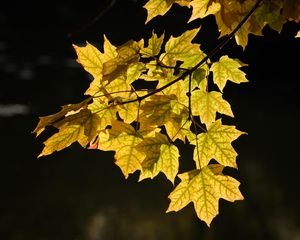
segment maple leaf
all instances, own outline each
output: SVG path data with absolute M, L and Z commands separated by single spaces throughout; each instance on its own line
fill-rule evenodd
M 144 6 L 144 7 L 147 11 L 147 18 L 145 23 L 148 23 L 150 20 L 159 15 L 164 15 L 171 7 L 175 0 L 149 0 Z
M 159 37 L 153 32 L 152 31 L 152 36 L 148 41 L 148 46 L 141 49 L 141 53 L 144 58 L 156 56 L 160 53 L 164 38 L 164 34 L 163 34 Z
M 92 113 L 97 115 L 98 116 L 100 120 L 98 124 L 99 124 L 99 129 L 102 130 L 106 129 L 107 126 L 111 125 L 111 123 L 112 121 L 117 119 L 117 118 L 116 114 L 117 110 L 114 106 L 109 105 L 108 103 L 104 103 L 99 100 L 95 99 L 94 98 L 93 103 L 89 104 L 88 108 Z
M 208 131 L 194 136 L 193 139 L 189 139 L 191 144 L 195 145 L 194 154 L 194 159 L 196 163 L 197 168 L 201 169 L 203 166 L 207 166 L 209 164 L 210 160 L 214 159 L 224 166 L 228 166 L 230 167 L 237 168 L 236 161 L 237 154 L 230 143 L 235 140 L 244 133 L 238 130 L 233 126 L 223 125 L 220 119 L 215 122 L 209 126 Z
M 95 79 L 97 76 L 101 76 L 102 73 L 103 61 L 101 58 L 101 52 L 95 47 L 89 43 L 87 41 L 86 46 L 82 47 L 77 46 L 74 44 L 73 46 L 76 52 L 78 57 L 77 62 L 81 64 L 87 72 L 89 72 Z
M 219 88 L 222 92 L 226 84 L 227 80 L 229 80 L 235 83 L 239 83 L 248 82 L 248 81 L 245 76 L 246 74 L 242 71 L 239 68 L 247 65 L 240 62 L 240 61 L 233 59 L 229 58 L 226 54 L 225 56 L 222 56 L 218 62 L 213 63 L 210 69 L 213 73 L 213 80 L 214 82 Z
M 178 172 L 179 164 L 178 160 L 179 156 L 179 152 L 176 146 L 169 143 L 168 138 L 164 135 L 160 133 L 155 133 L 155 137 L 151 137 L 145 138 L 142 142 L 137 145 L 138 150 L 144 153 L 146 157 L 143 160 L 141 164 L 142 166 L 142 171 L 140 175 L 140 180 L 147 178 L 153 178 L 159 174 L 159 172 L 163 172 L 169 180 L 173 183 Z
M 100 120 L 98 116 L 94 114 L 88 109 L 84 109 L 79 112 L 65 117 L 65 118 L 60 121 L 53 124 L 53 125 L 60 130 L 44 142 L 45 147 L 44 147 L 42 152 L 39 157 L 50 154 L 56 151 L 59 151 L 69 146 L 73 143 L 77 141 L 84 147 L 97 136 L 98 130 Z
M 224 176 L 221 172 L 223 167 L 219 165 L 212 165 L 201 168 L 201 170 L 196 170 L 178 175 L 181 181 L 175 189 L 171 193 L 169 197 L 171 201 L 167 212 L 174 211 L 179 211 L 191 202 L 194 202 L 194 207 L 198 217 L 205 222 L 209 226 L 214 217 L 218 214 L 218 203 L 220 198 L 233 202 L 237 200 L 243 200 L 243 197 L 238 188 L 240 184 L 237 180 L 229 176 Z
M 259 7 L 254 13 L 253 17 L 255 17 L 256 23 L 259 25 L 261 30 L 267 24 L 272 28 L 278 32 L 280 32 L 284 23 L 286 22 L 286 19 L 281 15 L 282 3 L 278 1 L 263 1 L 261 5 Z
M 139 108 L 143 111 L 141 111 L 140 120 L 141 124 L 149 125 L 153 125 L 160 126 L 167 122 L 172 115 L 173 114 L 171 104 L 172 101 L 176 99 L 176 95 L 154 95 L 152 96 L 151 96 L 149 101 L 145 101 L 145 103 Z
M 190 4 L 192 7 L 193 8 L 191 18 L 190 16 L 189 22 L 190 22 L 198 18 L 203 18 L 211 14 L 214 14 L 220 10 L 220 4 L 216 2 L 212 2 L 211 0 L 192 0 Z
M 124 175 L 126 179 L 129 174 L 141 169 L 141 160 L 144 156 L 141 152 L 137 150 L 136 146 L 142 141 L 142 137 L 137 133 L 133 127 L 128 124 L 118 121 L 114 120 L 112 123 L 112 128 L 107 130 L 99 133 L 99 137 L 98 148 L 105 151 L 115 151 L 115 157 L 116 163 L 120 168 Z
M 204 55 L 200 49 L 200 45 L 198 44 L 191 43 L 191 42 L 199 32 L 200 28 L 196 28 L 196 29 L 186 31 L 181 35 L 179 37 L 175 37 L 171 36 L 169 40 L 166 42 L 165 49 L 165 53 L 162 54 L 160 58 L 161 62 L 162 62 L 168 66 L 174 66 L 176 65 L 176 61 L 182 61 L 185 63 L 181 66 L 184 67 L 192 67 L 199 62 L 199 59 L 203 58 Z
M 40 135 L 44 130 L 46 126 L 50 126 L 51 125 L 57 121 L 61 119 L 67 114 L 71 112 L 75 112 L 81 109 L 83 109 L 87 107 L 88 103 L 91 99 L 89 98 L 77 104 L 70 104 L 62 106 L 62 110 L 57 113 L 39 118 L 40 121 L 39 122 L 35 129 L 34 128 L 33 133 L 36 133 L 36 136 Z
M 202 123 L 206 124 L 206 126 L 208 126 L 215 121 L 216 116 L 216 112 L 227 115 L 233 117 L 233 114 L 230 106 L 229 103 L 222 98 L 222 94 L 219 92 L 211 91 L 213 92 L 208 92 L 200 90 L 196 90 L 192 92 L 192 103 L 193 115 L 199 115 Z

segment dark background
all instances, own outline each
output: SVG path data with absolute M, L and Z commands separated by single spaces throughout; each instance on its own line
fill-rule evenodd
M 149 37 L 154 27 L 159 34 L 165 29 L 167 35 L 178 35 L 186 30 L 204 24 L 196 41 L 201 42 L 201 49 L 207 52 L 218 43 L 216 25 L 212 17 L 185 25 L 191 11 L 176 6 L 163 18 L 159 17 L 145 26 L 146 11 L 142 7 L 145 1 L 124 0 L 110 1 L 12 1 L 0 4 L 0 132 L 1 136 L 0 205 L 0 240 L 7 240 L 60 240 L 141 239 L 145 240 L 160 239 L 181 240 L 251 239 L 300 240 L 299 147 L 299 127 L 300 116 L 298 95 L 299 89 L 299 39 L 293 38 L 300 27 L 295 23 L 285 24 L 281 35 L 266 27 L 263 37 L 250 36 L 249 44 L 244 52 L 231 41 L 214 58 L 227 54 L 232 57 L 237 57 L 250 66 L 245 69 L 250 83 L 238 85 L 228 83 L 224 92 L 225 98 L 231 103 L 236 119 L 228 121 L 249 134 L 234 142 L 234 146 L 239 154 L 238 159 L 239 171 L 231 173 L 242 182 L 241 187 L 245 200 L 233 204 L 220 200 L 220 215 L 215 218 L 209 228 L 197 219 L 191 205 L 178 213 L 165 214 L 169 201 L 167 197 L 173 187 L 163 176 L 137 183 L 138 174 L 131 175 L 127 181 L 113 161 L 113 154 L 96 151 L 87 151 L 75 144 L 67 149 L 41 159 L 36 159 L 48 134 L 36 139 L 31 133 L 38 121 L 38 116 L 51 114 L 59 110 L 59 106 L 70 103 L 75 103 L 83 99 L 83 93 L 89 84 L 88 76 L 76 62 L 76 56 L 70 44 L 88 41 L 100 47 L 105 33 L 114 45 L 120 45 L 128 40 Z M 191 161 L 191 148 L 182 147 L 182 161 Z

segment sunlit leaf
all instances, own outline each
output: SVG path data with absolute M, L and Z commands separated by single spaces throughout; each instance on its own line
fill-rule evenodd
M 159 15 L 164 15 L 171 7 L 175 0 L 149 0 L 144 6 L 144 7 L 147 11 L 147 17 L 146 22 L 147 24 L 150 20 Z
M 41 117 L 39 118 L 39 122 L 35 129 L 34 129 L 33 133 L 36 133 L 37 136 L 42 132 L 44 131 L 45 127 L 51 125 L 57 121 L 61 119 L 67 114 L 70 112 L 75 112 L 79 110 L 87 107 L 88 103 L 90 100 L 90 98 L 87 99 L 77 104 L 70 104 L 62 106 L 62 109 L 58 113 L 43 117 Z
M 179 175 L 181 181 L 178 185 L 169 196 L 171 202 L 167 211 L 167 212 L 174 211 L 179 211 L 191 202 L 193 202 L 194 206 L 197 216 L 209 226 L 213 218 L 218 214 L 219 204 L 219 199 L 222 198 L 228 201 L 234 202 L 234 201 L 244 199 L 238 188 L 240 184 L 238 181 L 233 178 L 228 176 L 224 176 L 220 173 L 214 173 L 210 166 L 206 166 L 199 170 L 195 170 L 190 172 L 184 173 Z
M 200 27 L 195 29 L 186 31 L 186 32 L 181 35 L 177 37 L 175 37 L 171 36 L 169 40 L 166 42 L 165 49 L 165 53 L 161 55 L 160 59 L 165 65 L 170 66 L 174 66 L 176 65 L 176 61 L 184 61 L 183 67 L 192 67 L 197 64 L 201 60 L 204 55 L 201 51 L 200 49 L 200 45 L 199 44 L 191 43 L 191 42 L 195 37 L 199 31 Z
M 222 125 L 221 120 L 217 120 L 217 121 L 210 125 L 207 132 L 201 133 L 196 136 L 192 139 L 190 139 L 191 143 L 195 145 L 194 154 L 194 159 L 198 168 L 200 169 L 205 166 L 209 164 L 210 160 L 214 159 L 224 166 L 228 166 L 230 167 L 237 168 L 236 159 L 237 155 L 236 151 L 232 148 L 231 142 L 237 139 L 243 132 L 237 130 L 234 126 Z
M 190 4 L 192 7 L 193 8 L 191 18 L 190 16 L 189 22 L 190 22 L 198 18 L 203 18 L 211 14 L 214 14 L 220 10 L 220 4 L 215 2 L 213 2 L 210 0 L 192 0 Z
M 213 63 L 210 69 L 213 73 L 213 80 L 214 82 L 222 92 L 226 84 L 227 80 L 229 80 L 235 83 L 239 83 L 248 82 L 248 81 L 245 76 L 246 75 L 243 71 L 238 68 L 242 67 L 247 65 L 243 64 L 239 61 L 234 59 L 232 59 L 227 56 L 222 56 L 218 62 Z
M 179 152 L 176 146 L 170 144 L 166 136 L 160 133 L 156 133 L 154 137 L 145 138 L 137 147 L 139 151 L 143 152 L 146 156 L 142 162 L 142 171 L 140 176 L 140 180 L 147 178 L 153 178 L 159 174 L 159 172 L 163 172 L 169 180 L 173 183 L 176 176 L 178 172 L 179 164 L 178 157 L 179 159 Z
M 208 126 L 215 121 L 216 117 L 216 112 L 227 115 L 233 117 L 233 114 L 230 106 L 229 103 L 222 98 L 222 94 L 219 92 L 211 91 L 213 92 L 208 92 L 200 90 L 196 90 L 192 92 L 192 103 L 193 115 L 197 115 L 200 116 L 200 119 L 202 123 L 206 124 L 206 126 Z
M 164 38 L 164 34 L 163 34 L 159 37 L 153 32 L 152 31 L 152 36 L 148 41 L 148 46 L 143 48 L 141 51 L 143 57 L 147 57 L 156 56 L 160 53 Z

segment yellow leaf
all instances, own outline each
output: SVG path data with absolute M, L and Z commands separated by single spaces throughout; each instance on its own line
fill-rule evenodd
M 92 113 L 97 115 L 98 116 L 100 120 L 98 124 L 99 124 L 99 129 L 103 130 L 104 129 L 108 126 L 111 125 L 112 120 L 116 119 L 117 118 L 116 113 L 117 112 L 115 107 L 113 106 L 111 106 L 107 103 L 103 103 L 97 99 L 93 99 L 93 103 L 91 103 L 88 107 L 88 109 L 90 109 Z
M 245 22 L 241 28 L 239 29 L 235 35 L 235 39 L 237 44 L 241 46 L 242 46 L 243 50 L 245 49 L 245 48 L 248 43 L 248 35 L 250 32 L 249 28 L 251 27 L 250 21 L 246 21 L 248 22 Z
M 142 72 L 146 70 L 145 65 L 143 63 L 139 62 L 135 63 L 132 63 L 128 66 L 127 71 L 127 76 L 126 83 L 130 84 L 139 78 Z
M 41 153 L 38 157 L 39 157 L 51 154 L 56 151 L 59 151 L 69 146 L 73 143 L 77 141 L 82 143 L 83 144 L 87 144 L 88 142 L 87 138 L 84 134 L 84 130 L 82 126 L 78 125 L 65 125 L 60 128 L 58 133 L 56 133 L 49 138 L 44 142 L 45 147 L 44 147 L 42 152 Z
M 148 23 L 150 20 L 159 15 L 164 15 L 171 7 L 175 0 L 150 0 L 143 6 L 147 11 L 147 18 L 145 23 Z
M 216 12 L 220 11 L 220 4 L 215 2 L 213 2 L 210 0 L 192 0 L 190 4 L 192 7 L 193 8 L 191 18 L 190 16 L 189 22 L 199 18 L 203 18 L 211 14 L 215 14 Z
M 236 161 L 237 154 L 233 148 L 231 142 L 238 138 L 244 132 L 237 130 L 234 126 L 222 125 L 221 120 L 217 120 L 217 121 L 210 125 L 207 131 L 196 136 L 192 139 L 188 139 L 195 145 L 194 154 L 194 159 L 196 163 L 197 168 L 200 169 L 205 166 L 209 164 L 210 160 L 214 159 L 224 166 L 228 166 L 230 167 L 237 168 Z
M 128 65 L 138 63 L 139 57 L 140 46 L 139 43 L 135 42 L 136 41 L 131 40 L 120 46 L 116 49 L 117 53 L 117 56 L 108 61 L 103 64 L 103 81 L 108 81 L 106 82 L 110 83 L 115 80 L 121 78 L 125 78 L 126 80 Z
M 169 118 L 172 114 L 171 102 L 175 100 L 177 96 L 173 95 L 154 95 L 149 98 L 151 100 L 143 102 L 142 103 L 140 109 L 141 110 L 140 119 L 141 124 L 143 124 L 151 126 L 161 126 L 169 120 Z
M 200 170 L 196 170 L 179 175 L 181 181 L 178 185 L 169 196 L 171 202 L 167 211 L 167 212 L 174 211 L 179 211 L 191 202 L 194 202 L 194 207 L 198 217 L 203 221 L 209 226 L 214 217 L 218 214 L 219 202 L 220 198 L 233 202 L 237 200 L 243 200 L 243 197 L 238 188 L 240 184 L 237 180 L 229 176 L 225 176 L 218 173 L 214 173 L 210 168 L 210 166 L 206 166 Z
M 245 76 L 246 74 L 238 68 L 245 66 L 247 65 L 245 64 L 244 64 L 237 60 L 229 58 L 226 54 L 220 58 L 219 62 L 217 62 L 213 63 L 210 69 L 213 73 L 213 80 L 214 82 L 219 88 L 222 92 L 226 84 L 227 80 L 229 80 L 235 83 L 237 83 L 248 82 L 248 81 Z
M 175 0 L 175 3 L 183 7 L 190 7 L 190 1 L 192 0 Z
M 77 141 L 84 147 L 90 142 L 93 141 L 98 134 L 100 130 L 105 130 L 100 128 L 101 124 L 101 119 L 97 114 L 93 113 L 88 109 L 82 109 L 81 111 L 73 114 L 68 115 L 63 119 L 52 124 L 55 127 L 59 129 L 59 132 L 55 134 L 46 141 L 44 142 L 45 146 L 42 152 L 39 156 L 47 155 L 52 153 L 56 151 L 59 151 L 69 146 L 74 142 Z
M 137 170 L 141 170 L 141 162 L 144 156 L 140 151 L 138 151 L 136 147 L 142 140 L 141 136 L 135 131 L 133 127 L 128 124 L 123 123 L 119 121 L 113 121 L 112 129 L 106 130 L 106 132 L 100 132 L 99 136 L 98 149 L 106 151 L 115 151 L 115 158 L 116 162 L 115 163 L 119 166 L 123 173 L 126 179 L 129 175 Z
M 119 135 L 123 132 L 124 132 L 130 135 L 136 135 L 137 133 L 136 131 L 131 125 L 121 121 L 117 120 L 112 120 L 112 127 L 109 131 L 111 136 L 113 132 L 113 136 L 115 137 Z
M 85 70 L 91 74 L 94 78 L 101 76 L 102 76 L 103 61 L 101 58 L 102 55 L 100 51 L 95 47 L 89 43 L 87 42 L 86 46 L 82 47 L 76 46 L 74 43 L 73 45 L 78 57 L 77 61 L 83 66 Z
M 191 121 L 188 119 L 189 115 L 187 111 L 185 110 L 183 110 L 181 114 L 172 114 L 172 115 L 169 120 L 169 121 L 164 124 L 165 127 L 168 135 L 172 141 L 176 141 L 174 140 L 179 139 L 185 142 L 185 138 L 187 134 L 190 130 Z
M 155 137 L 150 137 L 146 138 L 137 146 L 138 150 L 144 153 L 145 157 L 142 162 L 142 171 L 139 179 L 140 181 L 147 178 L 153 178 L 161 172 L 165 174 L 168 179 L 173 183 L 178 172 L 179 164 L 178 160 L 179 156 L 179 151 L 175 145 L 170 144 L 166 136 L 160 133 L 155 133 Z
M 54 114 L 47 116 L 38 118 L 40 119 L 40 120 L 38 124 L 34 130 L 33 133 L 36 133 L 37 137 L 41 132 L 43 132 L 46 126 L 50 126 L 51 125 L 57 121 L 61 119 L 67 114 L 70 112 L 79 111 L 77 110 L 83 109 L 87 107 L 88 103 L 91 99 L 92 98 L 88 98 L 83 101 L 77 104 L 70 104 L 62 106 L 62 110 L 55 114 Z
M 177 77 L 173 75 L 173 69 L 166 68 L 157 64 L 157 63 L 158 62 L 153 60 L 146 64 L 146 68 L 148 69 L 147 74 L 144 74 L 139 77 L 147 81 L 159 81 L 158 86 L 156 87 L 160 87 L 175 79 Z
M 173 112 L 177 114 L 181 114 L 183 110 L 189 109 L 188 108 L 188 98 L 185 91 L 184 90 L 184 82 L 182 81 L 180 81 L 172 85 L 165 90 L 164 89 L 164 94 L 166 95 L 173 96 L 177 96 L 175 97 L 177 98 L 170 102 L 171 107 Z
M 139 108 L 139 104 L 136 100 L 136 102 L 132 102 L 127 104 L 118 106 L 119 108 L 118 113 L 123 120 L 123 121 L 127 123 L 131 123 L 136 120 L 138 119 Z
M 298 31 L 296 36 L 294 37 L 299 38 L 300 38 L 300 31 Z
M 193 115 L 197 115 L 200 116 L 200 119 L 202 123 L 206 124 L 206 126 L 208 126 L 215 121 L 216 116 L 216 112 L 227 115 L 233 117 L 233 114 L 229 103 L 222 98 L 222 94 L 219 92 L 214 91 L 210 92 L 208 92 L 200 90 L 196 90 L 192 92 L 191 102 L 192 100 L 192 111 Z
M 179 157 L 179 153 L 178 148 L 174 145 L 172 145 L 162 144 L 160 148 L 160 156 L 156 164 L 158 169 L 165 174 L 168 179 L 173 183 L 178 172 L 179 166 L 179 160 L 178 162 Z
M 105 55 L 104 53 L 103 56 L 103 62 L 105 62 L 109 61 L 109 60 L 114 58 L 117 57 L 117 53 L 116 49 L 117 49 L 114 45 L 113 46 L 104 34 L 104 42 L 103 46 Z

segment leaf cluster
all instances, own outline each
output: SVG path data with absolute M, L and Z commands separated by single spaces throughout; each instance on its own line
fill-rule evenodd
M 209 225 L 218 212 L 218 203 L 220 198 L 230 201 L 242 200 L 243 197 L 239 190 L 239 182 L 233 178 L 222 174 L 224 167 L 237 168 L 236 160 L 237 154 L 231 143 L 244 133 L 231 126 L 222 124 L 222 116 L 234 117 L 229 103 L 223 97 L 223 91 L 228 81 L 238 84 L 248 81 L 241 68 L 247 65 L 226 55 L 212 63 L 210 59 L 213 54 L 206 54 L 200 49 L 200 45 L 193 42 L 200 28 L 184 31 L 181 35 L 167 38 L 163 34 L 159 36 L 153 31 L 150 38 L 137 41 L 131 40 L 120 46 L 114 46 L 104 35 L 104 43 L 101 51 L 88 42 L 83 46 L 73 45 L 78 57 L 77 61 L 94 78 L 85 93 L 89 97 L 81 103 L 65 105 L 58 113 L 41 118 L 34 132 L 38 135 L 44 131 L 47 126 L 53 126 L 59 130 L 44 142 L 45 146 L 39 157 L 61 150 L 76 142 L 85 148 L 115 152 L 115 162 L 126 178 L 138 170 L 140 180 L 153 178 L 162 172 L 174 185 L 177 176 L 181 179 L 169 196 L 171 201 L 167 211 L 179 211 L 192 201 L 198 217 Z M 174 3 L 193 9 L 190 21 L 212 14 L 215 15 L 222 36 L 229 33 L 235 36 L 238 43 L 244 47 L 247 43 L 248 33 L 261 34 L 261 30 L 266 23 L 279 31 L 287 17 L 299 21 L 299 12 L 294 12 L 290 1 L 261 1 L 260 5 L 251 0 L 230 1 L 210 0 L 149 0 L 144 7 L 148 10 L 146 23 L 156 16 L 165 14 Z M 177 141 L 194 146 L 193 158 L 195 169 L 179 174 L 180 152 Z M 138 87 L 145 82 L 151 82 L 154 89 Z M 244 25 L 239 23 L 244 21 Z

